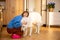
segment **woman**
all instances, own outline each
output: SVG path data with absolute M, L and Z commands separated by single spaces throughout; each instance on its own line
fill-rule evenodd
M 17 34 L 21 36 L 23 36 L 23 30 L 21 30 L 22 25 L 21 21 L 23 16 L 25 15 L 23 14 L 27 15 L 27 14 L 24 13 L 30 13 L 28 11 L 24 11 L 22 14 L 22 15 L 17 16 L 15 17 L 8 23 L 7 28 L 7 32 L 10 34 Z

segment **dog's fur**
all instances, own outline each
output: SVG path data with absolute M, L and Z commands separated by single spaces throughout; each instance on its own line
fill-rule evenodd
M 30 35 L 31 37 L 33 25 L 36 25 L 36 31 L 39 35 L 40 27 L 42 25 L 42 21 L 40 13 L 35 12 L 31 12 L 30 11 L 29 15 L 28 19 L 29 17 L 28 26 L 26 27 L 22 27 L 22 31 L 23 29 L 25 34 L 23 35 L 26 36 L 27 35 L 27 31 L 28 31 L 27 29 L 29 26 L 30 30 L 29 37 Z

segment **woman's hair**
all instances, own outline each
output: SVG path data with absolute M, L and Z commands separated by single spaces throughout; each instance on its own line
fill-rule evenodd
M 29 12 L 28 11 L 24 11 L 22 14 L 22 18 L 25 12 L 26 13 L 28 14 L 27 17 L 29 16 Z

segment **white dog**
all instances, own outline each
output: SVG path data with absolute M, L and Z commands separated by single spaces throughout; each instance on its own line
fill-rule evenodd
M 29 26 L 30 30 L 29 37 L 30 35 L 31 37 L 33 25 L 36 25 L 36 33 L 38 33 L 39 35 L 40 27 L 42 24 L 41 16 L 40 13 L 34 12 L 30 12 L 29 15 L 27 25 L 23 26 L 22 29 L 22 31 L 23 29 L 25 34 L 23 35 L 26 36 L 27 35 L 27 31 L 28 31 L 27 29 Z

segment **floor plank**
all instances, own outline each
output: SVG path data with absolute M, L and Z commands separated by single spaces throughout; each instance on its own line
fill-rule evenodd
M 60 28 L 55 28 L 43 27 L 40 28 L 40 32 L 41 33 L 37 34 L 34 33 L 35 29 L 33 29 L 33 32 L 31 38 L 28 34 L 27 36 L 20 39 L 13 39 L 9 36 L 11 35 L 7 33 L 6 28 L 7 27 L 3 27 L 1 36 L 1 40 L 60 40 Z

